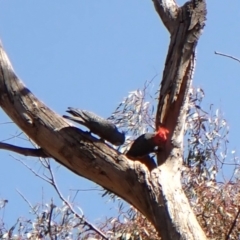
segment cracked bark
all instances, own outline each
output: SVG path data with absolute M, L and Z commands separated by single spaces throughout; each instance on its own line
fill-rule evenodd
M 162 239 L 207 239 L 198 222 L 182 189 L 180 180 L 182 159 L 182 151 L 184 125 L 188 103 L 188 91 L 192 80 L 195 61 L 195 48 L 205 21 L 206 11 L 205 1 L 195 0 L 187 3 L 179 9 L 174 0 L 153 0 L 154 5 L 157 12 L 171 35 L 170 43 L 161 85 L 156 120 L 156 127 L 163 123 L 171 132 L 165 148 L 158 157 L 159 167 L 150 173 L 145 166 L 138 162 L 133 162 L 106 144 L 81 130 L 71 126 L 68 122 L 37 99 L 15 74 L 8 58 L 1 45 L 0 50 L 0 106 L 19 127 L 42 149 L 40 153 L 30 151 L 29 154 L 45 154 L 50 156 L 73 172 L 95 182 L 118 195 L 134 206 L 141 212 L 153 223 Z

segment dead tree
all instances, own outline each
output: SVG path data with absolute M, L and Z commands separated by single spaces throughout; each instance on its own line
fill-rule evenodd
M 15 146 L 3 144 L 0 147 L 26 155 L 43 157 L 50 156 L 73 172 L 98 184 L 121 197 L 134 206 L 152 222 L 162 239 L 197 239 L 204 240 L 206 236 L 198 223 L 181 186 L 180 177 L 182 164 L 184 123 L 188 106 L 188 92 L 193 76 L 195 60 L 195 49 L 206 18 L 206 5 L 205 0 L 192 0 L 181 7 L 177 6 L 175 0 L 152 0 L 156 10 L 170 34 L 170 43 L 161 84 L 156 120 L 156 128 L 162 122 L 171 132 L 164 151 L 158 157 L 158 167 L 150 173 L 145 166 L 138 161 L 134 162 L 99 140 L 72 126 L 58 114 L 54 112 L 39 100 L 32 93 L 15 74 L 10 62 L 1 45 L 0 52 L 0 105 L 6 113 L 41 149 L 25 149 Z

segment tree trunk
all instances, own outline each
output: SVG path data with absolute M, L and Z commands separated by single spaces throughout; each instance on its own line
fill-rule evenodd
M 206 10 L 205 1 L 197 0 L 186 3 L 183 7 L 179 8 L 173 0 L 153 0 L 156 9 L 171 35 L 171 39 L 161 86 L 156 121 L 156 127 L 163 123 L 171 132 L 165 148 L 158 157 L 159 167 L 150 173 L 144 165 L 137 161 L 132 161 L 106 144 L 90 135 L 72 126 L 64 119 L 45 105 L 32 94 L 16 76 L 9 60 L 1 45 L 0 50 L 0 106 L 19 127 L 35 142 L 44 150 L 41 154 L 50 156 L 73 172 L 95 182 L 121 197 L 134 206 L 141 212 L 154 224 L 161 238 L 165 240 L 174 239 L 197 239 L 202 240 L 206 239 L 205 235 L 198 223 L 186 197 L 182 189 L 180 180 L 183 148 L 182 150 L 184 125 L 188 103 L 188 92 L 192 79 L 195 60 L 195 48 L 205 21 Z

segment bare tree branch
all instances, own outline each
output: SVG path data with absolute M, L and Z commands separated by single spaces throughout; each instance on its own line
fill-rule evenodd
M 39 174 L 32 168 L 23 161 L 20 159 L 13 157 L 16 161 L 18 161 L 28 169 L 36 176 L 46 182 L 51 185 L 51 181 L 50 181 L 49 177 L 45 176 L 45 175 L 43 176 Z M 43 163 L 44 162 L 41 162 L 44 167 L 45 167 Z
M 51 199 L 50 210 L 49 214 L 48 229 L 49 235 L 51 240 L 55 239 L 54 238 L 52 232 L 51 222 L 52 220 L 53 209 L 55 208 L 55 205 L 54 205 L 52 200 Z
M 224 239 L 226 240 L 230 239 L 230 236 L 235 226 L 236 226 L 237 220 L 240 214 L 240 207 L 233 222 L 231 228 L 230 228 L 228 233 L 227 234 L 226 238 Z
M 206 16 L 205 0 L 193 0 L 186 3 L 182 8 L 178 8 L 174 0 L 154 1 L 157 11 L 171 34 L 171 40 L 164 70 L 160 93 L 156 119 L 156 127 L 163 123 L 171 132 L 165 148 L 158 156 L 159 167 L 150 173 L 145 166 L 137 161 L 133 162 L 120 153 L 101 141 L 72 126 L 61 117 L 46 106 L 33 95 L 16 76 L 9 60 L 1 45 L 0 48 L 0 105 L 9 116 L 34 142 L 61 164 L 77 174 L 95 182 L 126 200 L 146 216 L 154 225 L 163 240 L 170 239 L 196 239 L 205 240 L 206 236 L 200 227 L 184 193 L 182 189 L 180 178 L 182 159 L 183 130 L 188 106 L 188 90 L 193 77 L 195 58 L 195 50 Z
M 22 193 L 17 189 L 16 191 L 18 192 L 18 193 L 28 205 L 32 211 L 36 214 L 37 213 L 33 206 L 32 205 Z
M 155 193 L 154 187 L 151 183 L 149 173 L 146 167 L 138 162 L 133 162 L 106 144 L 79 129 L 70 126 L 68 122 L 60 116 L 51 110 L 34 96 L 23 84 L 17 77 L 13 71 L 11 64 L 3 48 L 0 48 L 0 105 L 4 110 L 13 120 L 31 139 L 60 163 L 78 175 L 83 176 L 95 182 L 118 195 L 133 205 L 149 218 L 155 212 L 161 211 L 161 208 L 155 200 Z M 156 225 L 162 225 L 162 221 L 157 218 L 153 218 Z M 142 195 L 146 197 L 145 201 L 141 198 L 136 197 Z M 149 212 L 149 204 L 151 207 Z
M 177 17 L 179 8 L 178 7 L 175 0 L 152 0 L 154 4 L 156 10 L 168 31 L 171 33 L 174 31 L 175 25 L 175 21 Z
M 48 166 L 48 170 L 50 174 L 50 178 L 51 184 L 54 188 L 60 198 L 69 208 L 79 219 L 84 222 L 84 224 L 88 226 L 90 230 L 92 230 L 99 234 L 103 239 L 108 239 L 107 236 L 92 224 L 88 221 L 82 216 L 77 213 L 73 208 L 71 204 L 64 198 L 56 183 L 54 175 L 51 168 L 50 163 Z
M 171 39 L 162 79 L 156 118 L 156 128 L 162 124 L 170 131 L 170 135 L 163 151 L 158 154 L 158 162 L 160 171 L 159 175 L 159 179 L 167 206 L 165 209 L 172 220 L 173 218 L 176 225 L 174 226 L 180 230 L 174 232 L 172 225 L 168 226 L 168 232 L 173 233 L 167 238 L 172 239 L 178 239 L 179 235 L 185 239 L 206 239 L 206 236 L 197 222 L 196 218 L 183 191 L 181 184 L 181 175 L 183 148 L 183 139 L 184 129 L 188 107 L 188 98 L 189 89 L 191 85 L 193 77 L 195 64 L 195 50 L 202 30 L 205 24 L 206 16 L 206 2 L 203 0 L 193 0 L 188 2 L 182 7 L 178 9 L 178 14 L 174 23 L 174 27 L 171 32 Z M 186 219 L 186 208 L 189 216 Z
M 48 183 L 54 188 L 57 193 L 59 197 L 75 216 L 85 225 L 91 230 L 95 232 L 100 235 L 103 239 L 108 239 L 106 235 L 100 230 L 84 218 L 84 216 L 79 215 L 73 208 L 71 204 L 65 199 L 60 190 L 55 179 L 49 160 L 46 160 L 45 165 L 43 165 L 47 170 L 50 175 L 49 177 L 43 176 L 38 173 L 22 161 L 18 159 L 15 160 L 19 161 L 27 168 L 36 176 Z M 51 219 L 54 206 L 53 202 L 52 201 L 50 208 L 49 222 L 48 225 L 49 233 L 51 240 L 53 237 L 52 238 L 51 226 Z M 32 210 L 36 213 L 36 212 L 30 202 L 17 190 L 20 195 L 28 204 Z
M 219 55 L 230 58 L 239 62 L 240 62 L 240 59 L 237 58 L 230 55 L 229 55 L 215 51 L 214 53 L 217 55 Z
M 40 149 L 24 148 L 13 145 L 1 142 L 0 143 L 0 149 L 8 150 L 14 152 L 15 152 L 22 155 L 36 157 L 41 157 L 45 158 L 50 156 L 46 154 L 43 150 L 44 149 L 38 148 Z

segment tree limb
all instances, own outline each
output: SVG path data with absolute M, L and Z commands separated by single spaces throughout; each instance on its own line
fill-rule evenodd
M 156 10 L 168 31 L 171 33 L 174 31 L 175 25 L 174 23 L 178 13 L 178 5 L 177 5 L 175 0 L 152 0 L 154 4 Z
M 186 116 L 188 108 L 188 94 L 191 84 L 193 76 L 195 64 L 195 49 L 202 30 L 205 24 L 206 14 L 206 4 L 204 0 L 193 0 L 188 2 L 182 7 L 177 10 L 177 15 L 174 21 L 174 27 L 170 29 L 171 39 L 162 79 L 156 118 L 156 129 L 161 123 L 171 132 L 165 148 L 161 154 L 158 154 L 158 161 L 160 172 L 158 179 L 162 189 L 163 198 L 167 204 L 165 209 L 175 225 L 168 225 L 168 232 L 171 232 L 169 239 L 178 239 L 180 235 L 184 239 L 207 239 L 198 223 L 181 186 L 181 173 L 183 149 L 183 139 Z M 165 20 L 161 15 L 162 20 L 165 24 Z
M 149 173 L 146 167 L 138 162 L 133 162 L 106 144 L 81 130 L 71 126 L 66 120 L 51 110 L 34 96 L 23 84 L 16 76 L 6 54 L 1 45 L 0 52 L 0 105 L 9 116 L 31 139 L 43 149 L 43 151 L 50 155 L 61 164 L 65 166 L 70 170 L 77 174 L 95 182 L 121 197 L 141 211 L 159 230 L 159 225 L 164 225 L 164 218 L 154 218 L 155 214 L 159 215 L 162 210 L 157 201 L 158 190 L 156 193 Z
M 46 154 L 43 150 L 44 149 L 38 148 L 40 149 L 24 148 L 13 145 L 1 142 L 0 143 L 0 149 L 2 149 L 12 151 L 22 155 L 36 157 L 44 157 L 42 158 L 50 157 L 50 156 Z
M 163 122 L 170 131 L 170 137 L 162 154 L 158 157 L 159 167 L 150 173 L 144 165 L 130 160 L 106 144 L 81 130 L 70 126 L 68 122 L 50 109 L 35 97 L 16 76 L 6 54 L 1 45 L 0 52 L 0 105 L 13 121 L 37 144 L 49 155 L 75 173 L 93 181 L 121 197 L 134 206 L 141 212 L 154 224 L 162 239 L 198 239 L 202 240 L 206 238 L 193 213 L 181 186 L 180 176 L 181 170 L 183 132 L 188 100 L 187 96 L 193 73 L 195 56 L 195 48 L 201 31 L 203 27 L 206 13 L 204 0 L 193 1 L 186 4 L 179 9 L 173 0 L 160 1 L 153 1 L 160 15 L 171 34 L 171 39 L 161 86 L 156 122 L 156 126 Z

